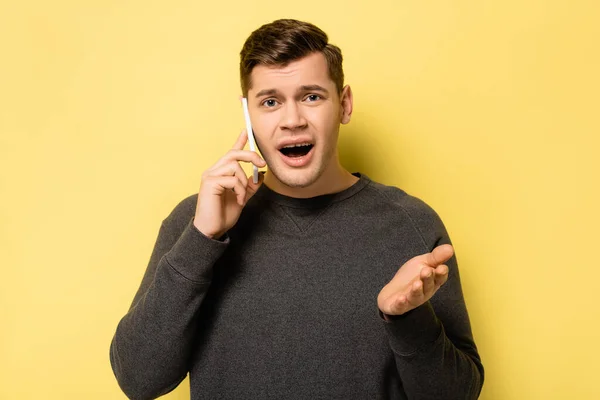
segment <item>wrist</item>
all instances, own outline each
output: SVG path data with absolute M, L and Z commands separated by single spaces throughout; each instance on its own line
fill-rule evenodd
M 193 225 L 196 230 L 201 234 L 207 238 L 213 240 L 220 241 L 224 241 L 224 237 L 226 236 L 226 232 L 210 233 L 210 231 L 207 231 L 200 227 L 194 223 Z
M 199 221 L 195 218 L 194 217 L 193 225 L 197 231 L 206 237 L 210 239 L 216 240 L 224 235 L 224 233 L 214 232 L 202 226 Z
M 394 315 L 385 313 L 379 309 L 378 309 L 380 317 L 387 322 L 391 322 L 402 318 L 405 314 Z

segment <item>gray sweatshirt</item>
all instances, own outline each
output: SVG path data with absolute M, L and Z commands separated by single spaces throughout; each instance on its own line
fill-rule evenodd
M 472 334 L 455 257 L 448 261 L 449 279 L 430 301 L 390 322 L 384 321 L 377 307 L 377 295 L 406 261 L 450 240 L 441 219 L 427 204 L 397 188 L 372 181 L 358 172 L 359 181 L 342 192 L 305 199 L 282 196 L 263 184 L 244 209 L 237 224 L 220 240 L 209 239 L 193 226 L 197 194 L 183 199 L 163 221 L 145 274 L 127 314 L 120 320 L 110 347 L 110 362 L 121 389 L 132 399 L 154 399 L 174 389 L 189 372 L 191 399 L 477 399 L 485 375 Z

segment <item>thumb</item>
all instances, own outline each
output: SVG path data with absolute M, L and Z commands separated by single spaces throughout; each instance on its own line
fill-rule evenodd
M 258 191 L 259 187 L 263 184 L 264 180 L 264 176 L 265 172 L 261 170 L 258 174 L 258 182 L 254 183 L 253 177 L 251 174 L 248 178 L 248 184 L 246 190 L 246 195 L 245 199 L 244 204 Z
M 425 255 L 425 262 L 430 266 L 434 268 L 446 262 L 453 256 L 454 252 L 453 247 L 449 244 L 438 245 L 432 252 Z

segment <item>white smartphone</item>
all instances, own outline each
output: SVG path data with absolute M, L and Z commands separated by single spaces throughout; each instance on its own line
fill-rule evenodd
M 256 152 L 257 148 L 253 132 L 249 114 L 248 103 L 246 98 L 242 98 L 243 109 L 244 113 L 246 127 L 248 138 L 250 150 Z M 253 164 L 253 181 L 255 184 L 258 183 L 258 168 Z

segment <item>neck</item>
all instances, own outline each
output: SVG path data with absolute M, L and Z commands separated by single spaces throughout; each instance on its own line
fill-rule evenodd
M 346 189 L 356 183 L 359 179 L 344 168 L 337 162 L 333 162 L 333 168 L 328 168 L 319 178 L 316 182 L 306 187 L 291 187 L 284 184 L 276 178 L 274 174 L 268 170 L 265 175 L 264 184 L 275 192 L 287 196 L 297 198 L 309 198 L 327 194 L 337 193 Z

